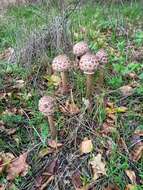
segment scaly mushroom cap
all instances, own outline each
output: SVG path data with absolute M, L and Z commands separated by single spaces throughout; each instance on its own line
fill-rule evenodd
M 107 64 L 108 62 L 107 54 L 104 49 L 100 49 L 96 54 L 96 56 L 100 64 Z
M 94 74 L 94 73 L 97 68 L 99 64 L 98 59 L 97 61 L 96 55 L 90 53 L 86 53 L 88 54 L 83 55 L 80 60 L 79 65 L 80 69 L 83 71 L 84 71 L 85 74 Z
M 39 111 L 41 112 L 46 116 L 53 115 L 54 113 L 55 101 L 53 97 L 49 96 L 43 96 L 39 101 Z
M 60 55 L 54 58 L 52 63 L 52 67 L 54 71 L 63 72 L 69 70 L 70 66 L 71 66 L 71 62 L 69 58 L 65 55 Z
M 89 51 L 89 48 L 87 43 L 85 42 L 79 42 L 73 46 L 73 54 L 79 57 L 82 56 Z

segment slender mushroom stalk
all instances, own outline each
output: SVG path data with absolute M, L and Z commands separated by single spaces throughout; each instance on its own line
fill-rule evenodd
M 90 53 L 86 53 L 88 54 L 83 55 L 80 60 L 79 64 L 80 68 L 84 73 L 85 75 L 86 73 L 86 96 L 90 101 L 92 96 L 93 90 L 93 79 L 94 73 L 98 66 L 98 64 L 99 64 L 97 59 L 95 55 Z
M 104 49 L 100 49 L 96 54 L 96 56 L 100 65 L 99 76 L 99 83 L 100 87 L 103 87 L 104 83 L 104 65 L 108 63 L 107 53 L 106 53 Z
M 68 77 L 68 73 L 66 72 L 61 72 L 61 77 L 63 88 L 63 89 L 67 89 L 67 88 L 69 85 Z
M 70 69 L 71 65 L 70 59 L 65 55 L 60 55 L 56 57 L 55 57 L 52 63 L 52 67 L 54 71 L 59 72 L 60 72 L 61 76 L 62 85 L 62 89 L 63 93 L 68 93 L 70 91 L 70 87 L 68 79 L 68 70 Z
M 92 95 L 93 85 L 93 80 L 94 74 L 87 74 L 86 88 L 87 88 L 86 92 L 86 96 L 89 100 L 90 99 Z
M 54 120 L 54 111 L 55 101 L 53 97 L 49 96 L 46 96 L 42 97 L 39 101 L 39 111 L 43 113 L 46 117 L 48 119 L 51 135 L 52 139 L 55 140 L 57 136 L 57 131 Z
M 89 48 L 87 43 L 83 41 L 82 41 L 80 42 L 79 42 L 73 46 L 73 53 L 75 56 L 75 62 L 77 67 L 79 67 L 79 62 L 81 57 L 87 53 L 89 52 Z

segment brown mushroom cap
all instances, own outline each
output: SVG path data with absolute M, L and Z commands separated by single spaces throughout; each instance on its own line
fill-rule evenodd
M 100 49 L 96 54 L 97 60 L 98 58 L 99 63 L 103 64 L 107 64 L 108 62 L 107 54 L 104 49 Z
M 54 114 L 55 100 L 53 97 L 49 96 L 43 96 L 39 101 L 39 111 L 41 112 L 46 116 L 53 115 Z
M 79 42 L 73 46 L 73 54 L 80 57 L 81 56 L 82 56 L 89 51 L 89 48 L 87 43 L 83 41 L 81 42 Z
M 88 54 L 83 55 L 80 60 L 79 65 L 80 69 L 83 71 L 84 71 L 85 74 L 94 74 L 94 73 L 97 68 L 99 64 L 98 59 L 97 61 L 96 55 L 90 53 L 86 53 Z
M 52 67 L 54 71 L 63 72 L 69 70 L 69 69 L 71 66 L 71 62 L 69 58 L 65 55 L 60 55 L 54 58 L 52 63 Z

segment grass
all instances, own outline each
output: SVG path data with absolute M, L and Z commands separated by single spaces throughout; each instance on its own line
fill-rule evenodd
M 109 62 L 105 70 L 105 86 L 102 90 L 102 95 L 97 93 L 96 88 L 94 94 L 94 107 L 92 113 L 88 114 L 84 113 L 81 122 L 78 116 L 73 117 L 63 116 L 58 109 L 56 113 L 57 125 L 63 135 L 59 136 L 60 141 L 66 144 L 59 156 L 63 162 L 68 162 L 68 166 L 75 169 L 77 166 L 82 174 L 82 179 L 84 183 L 90 182 L 92 178 L 91 172 L 87 172 L 86 166 L 88 157 L 78 158 L 67 160 L 70 154 L 76 155 L 79 147 L 79 143 L 87 136 L 93 139 L 94 147 L 94 153 L 102 152 L 105 157 L 107 165 L 107 175 L 99 180 L 96 184 L 96 189 L 101 189 L 105 185 L 111 183 L 117 184 L 121 190 L 130 182 L 125 173 L 125 170 L 130 169 L 135 171 L 139 182 L 143 176 L 143 159 L 137 162 L 130 160 L 129 155 L 122 149 L 118 141 L 121 136 L 126 143 L 130 153 L 132 144 L 131 140 L 135 129 L 142 124 L 143 120 L 142 112 L 143 108 L 141 103 L 143 99 L 142 96 L 143 89 L 142 82 L 142 77 L 143 59 L 139 62 L 130 56 L 131 52 L 126 51 L 129 45 L 133 45 L 138 51 L 142 48 L 143 42 L 143 31 L 141 30 L 143 17 L 143 12 L 141 4 L 137 2 L 121 5 L 109 4 L 92 6 L 90 3 L 79 11 L 72 14 L 70 18 L 72 23 L 71 28 L 73 35 L 74 43 L 84 39 L 88 40 L 91 49 L 94 53 L 100 48 L 105 48 L 109 56 Z M 40 170 L 46 159 L 49 161 L 53 159 L 53 156 L 47 156 L 40 161 L 37 156 L 41 147 L 45 147 L 47 138 L 51 138 L 48 130 L 47 132 L 47 123 L 43 115 L 38 112 L 38 101 L 42 94 L 52 94 L 55 87 L 42 77 L 50 75 L 46 72 L 47 64 L 41 66 L 39 72 L 36 71 L 39 66 L 36 59 L 35 64 L 30 70 L 22 66 L 21 64 L 9 65 L 5 62 L 0 63 L 1 69 L 0 76 L 0 88 L 4 93 L 6 90 L 6 98 L 0 99 L 0 107 L 1 119 L 5 124 L 7 128 L 16 128 L 17 130 L 13 136 L 7 135 L 5 132 L 0 134 L 0 151 L 11 152 L 18 156 L 23 151 L 27 150 L 32 150 L 29 156 L 29 162 L 31 169 L 26 177 L 18 177 L 14 182 L 19 189 L 30 189 L 34 183 L 33 179 Z M 0 52 L 4 51 L 7 47 L 20 47 L 27 37 L 33 30 L 41 28 L 47 25 L 48 19 L 46 8 L 42 5 L 29 5 L 31 6 L 14 7 L 10 8 L 0 19 Z M 117 132 L 105 137 L 101 137 L 100 133 L 101 127 L 106 118 L 105 105 L 106 99 L 112 102 L 117 106 L 125 106 L 129 109 L 125 114 L 117 113 L 116 126 Z M 82 99 L 85 95 L 85 76 L 80 72 L 74 71 L 71 75 L 71 79 L 74 86 L 74 96 L 75 100 L 82 110 L 84 110 Z M 135 93 L 131 96 L 124 99 L 119 92 L 120 87 L 135 82 L 138 84 L 135 88 Z M 18 89 L 10 88 L 19 78 L 26 82 L 24 88 Z M 127 77 L 128 74 L 132 72 L 141 77 L 135 80 Z M 107 143 L 112 142 L 112 148 L 111 153 L 106 155 Z M 0 180 L 3 183 L 7 183 L 4 173 Z M 137 188 L 139 190 L 143 189 L 141 183 L 138 183 Z M 64 102 L 67 97 L 59 98 L 59 102 Z M 98 71 L 95 77 L 95 81 L 98 85 Z M 64 185 L 59 182 L 61 189 L 65 189 Z M 74 141 L 78 141 L 75 145 L 76 149 L 72 146 Z M 7 110 L 12 113 L 2 114 Z M 51 183 L 47 189 L 53 188 Z M 17 111 L 10 110 L 15 107 Z M 74 189 L 71 186 L 66 188 Z M 85 32 L 80 31 L 84 28 Z

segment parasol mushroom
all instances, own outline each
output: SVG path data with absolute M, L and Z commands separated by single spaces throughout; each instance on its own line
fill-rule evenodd
M 53 115 L 54 117 L 55 105 L 55 99 L 53 97 L 49 96 L 43 96 L 39 101 L 39 111 L 43 113 L 45 117 L 46 116 L 48 119 L 49 125 L 51 133 L 52 139 L 56 139 L 57 133 L 56 127 L 55 124 L 54 119 Z
M 98 59 L 97 61 L 96 55 L 90 53 L 86 53 L 88 54 L 83 55 L 80 60 L 79 65 L 80 68 L 84 73 L 85 74 L 87 75 L 86 88 L 87 88 L 86 91 L 86 95 L 88 99 L 90 99 L 92 94 L 93 86 L 93 79 L 94 73 L 97 68 L 99 64 Z
M 62 54 L 64 55 L 60 55 L 56 57 L 55 57 L 52 63 L 52 67 L 54 71 L 59 72 L 60 72 L 61 76 L 62 83 L 62 87 L 63 93 L 65 93 L 69 92 L 69 87 L 68 74 L 68 70 L 69 70 L 71 66 L 71 62 L 69 58 L 66 55 Z
M 103 86 L 104 80 L 104 65 L 108 63 L 108 59 L 107 54 L 104 49 L 100 49 L 96 54 L 96 56 L 100 65 L 99 80 L 100 86 Z
M 76 57 L 76 64 L 79 65 L 80 58 L 85 54 L 88 52 L 89 52 L 89 48 L 87 43 L 83 41 L 79 42 L 73 46 L 73 53 Z

